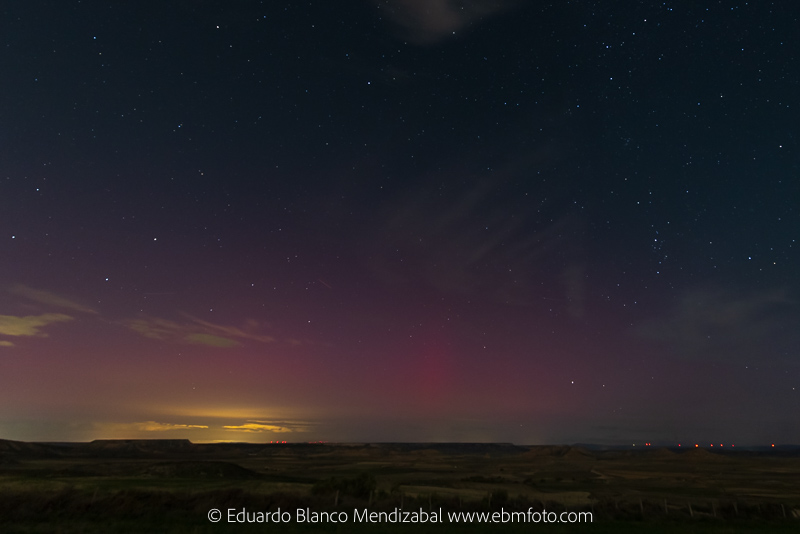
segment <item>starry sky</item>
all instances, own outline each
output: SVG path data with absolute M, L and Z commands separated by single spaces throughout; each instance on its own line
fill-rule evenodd
M 800 54 L 797 42 L 800 9 L 791 2 L 700 1 L 376 0 L 280 2 L 44 0 L 3 4 L 0 14 L 0 438 L 78 442 L 98 438 L 186 438 L 196 441 L 499 441 L 523 444 L 723 442 L 737 444 L 800 443 L 800 145 Z

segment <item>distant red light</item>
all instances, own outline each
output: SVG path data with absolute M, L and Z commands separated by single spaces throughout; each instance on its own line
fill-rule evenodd
M 697 444 L 695 444 L 696 449 L 698 447 L 700 446 Z

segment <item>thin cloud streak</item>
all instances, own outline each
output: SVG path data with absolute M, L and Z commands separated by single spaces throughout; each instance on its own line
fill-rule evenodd
M 121 323 L 128 328 L 147 338 L 178 343 L 184 343 L 221 348 L 227 348 L 241 346 L 240 340 L 247 340 L 262 343 L 272 343 L 276 340 L 271 336 L 251 333 L 236 327 L 215 324 L 186 315 L 190 322 L 181 323 L 157 317 L 143 316 L 137 319 L 126 320 Z
M 187 430 L 208 429 L 208 425 L 196 425 L 180 424 L 164 423 L 153 421 L 142 421 L 144 422 L 122 423 L 96 423 L 95 427 L 105 432 L 114 433 L 124 432 L 128 431 L 133 432 L 161 432 L 177 430 Z
M 58 308 L 67 309 L 84 313 L 97 314 L 96 310 L 56 294 L 43 290 L 35 289 L 21 284 L 17 284 L 7 289 L 8 293 L 42 304 Z

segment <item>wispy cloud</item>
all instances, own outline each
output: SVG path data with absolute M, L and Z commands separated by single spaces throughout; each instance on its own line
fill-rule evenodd
M 181 424 L 165 423 L 153 421 L 145 421 L 143 422 L 121 423 L 98 423 L 94 426 L 105 432 L 113 433 L 126 432 L 161 432 L 177 430 L 209 429 L 207 425 L 195 425 Z
M 47 337 L 48 334 L 41 331 L 41 328 L 54 323 L 70 321 L 74 319 L 71 316 L 57 313 L 48 313 L 35 316 L 18 316 L 0 315 L 0 335 L 15 336 L 32 336 Z
M 519 205 L 519 216 L 508 217 L 508 207 L 500 208 L 495 199 L 507 194 L 518 164 L 510 164 L 493 179 L 475 178 L 460 192 L 442 196 L 429 184 L 414 188 L 384 208 L 385 222 L 375 225 L 371 240 L 375 249 L 369 260 L 374 273 L 388 284 L 424 283 L 443 293 L 457 294 L 469 299 L 480 298 L 497 303 L 526 306 L 537 305 L 544 299 L 552 301 L 574 318 L 580 318 L 584 312 L 585 284 L 586 219 L 578 213 L 554 214 L 549 223 L 543 224 L 537 220 L 538 212 Z M 547 162 L 552 156 L 535 154 L 530 161 Z M 509 197 L 509 205 L 516 205 L 517 199 Z M 396 262 L 394 257 L 405 257 L 403 262 Z
M 196 333 L 194 334 L 190 334 L 184 337 L 184 340 L 189 343 L 217 347 L 232 347 L 239 346 L 240 343 L 231 339 L 204 333 Z
M 240 347 L 245 340 L 260 343 L 274 343 L 276 339 L 259 331 L 263 326 L 257 321 L 249 320 L 238 326 L 217 324 L 182 313 L 184 320 L 177 321 L 145 315 L 117 322 L 146 338 L 178 343 L 223 348 Z M 75 320 L 74 316 L 61 313 L 45 313 L 37 315 L 20 316 L 16 315 L 0 315 L 0 335 L 15 336 L 48 336 L 42 329 L 51 323 Z M 5 292 L 28 302 L 27 307 L 31 308 L 33 303 L 38 304 L 37 308 L 57 308 L 99 316 L 97 311 L 80 303 L 48 291 L 32 288 L 21 284 L 17 284 L 4 288 Z M 289 345 L 298 345 L 308 343 L 304 341 L 288 340 Z M 15 345 L 9 341 L 2 341 L 0 347 L 10 347 Z
M 247 340 L 262 343 L 271 343 L 275 341 L 273 337 L 252 332 L 254 326 L 249 323 L 246 328 L 215 324 L 186 315 L 188 322 L 178 322 L 155 317 L 146 316 L 122 322 L 125 326 L 145 337 L 153 339 L 223 348 L 241 346 L 240 340 Z
M 181 333 L 186 329 L 181 325 L 172 321 L 153 317 L 146 317 L 148 318 L 133 319 L 124 322 L 125 326 L 147 338 L 162 340 L 178 337 L 182 337 Z
M 670 315 L 645 324 L 639 330 L 639 334 L 644 338 L 672 345 L 681 354 L 692 357 L 699 356 L 725 360 L 750 359 L 764 351 L 767 346 L 774 346 L 773 334 L 780 331 L 792 331 L 798 316 L 798 305 L 785 290 L 778 289 L 746 294 L 715 288 L 700 288 L 685 293 Z
M 311 423 L 303 422 L 271 421 L 261 421 L 253 420 L 241 425 L 226 425 L 222 427 L 226 430 L 254 433 L 268 432 L 277 433 L 283 433 L 306 432 L 310 431 Z
M 75 317 L 62 313 L 41 313 L 37 315 L 0 315 L 0 335 L 19 337 L 48 337 L 48 333 L 43 330 L 51 324 L 72 321 Z M 20 284 L 4 287 L 5 292 L 27 302 L 24 306 L 29 309 L 33 308 L 39 311 L 48 311 L 48 309 L 57 308 L 90 314 L 97 314 L 95 310 L 64 297 L 47 291 L 36 289 Z M 1 340 L 0 347 L 11 347 L 16 346 L 11 341 Z M 37 304 L 32 306 L 31 302 Z
M 257 334 L 237 327 L 220 325 L 215 324 L 186 315 L 195 324 L 205 328 L 211 333 L 223 336 L 245 339 L 266 343 L 271 343 L 276 340 L 271 336 Z M 251 323 L 247 323 L 249 328 L 253 327 Z
M 47 291 L 32 288 L 19 284 L 10 287 L 6 290 L 10 293 L 38 303 L 58 308 L 67 309 L 84 313 L 96 314 L 97 312 L 91 308 L 66 298 Z

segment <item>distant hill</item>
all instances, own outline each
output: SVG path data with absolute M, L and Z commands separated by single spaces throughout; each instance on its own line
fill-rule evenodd
M 492 456 L 496 455 L 517 454 L 526 452 L 530 447 L 520 446 L 510 443 L 438 443 L 432 442 L 430 443 L 378 443 L 369 445 L 375 447 L 388 448 L 397 452 L 410 452 L 426 450 L 438 452 L 444 454 L 479 454 L 481 455 L 488 454 Z
M 87 447 L 89 451 L 100 453 L 176 453 L 182 453 L 190 451 L 194 446 L 190 440 L 186 439 L 148 439 L 144 440 L 128 439 L 120 440 L 95 440 L 89 443 Z
M 52 448 L 45 444 L 8 440 L 0 439 L 0 454 L 28 456 L 48 456 L 59 455 Z
M 546 445 L 544 446 L 535 446 L 529 447 L 525 455 L 527 457 L 547 457 L 571 459 L 578 459 L 593 458 L 594 454 L 590 451 L 582 447 L 570 446 L 563 445 L 555 446 Z
M 83 443 L 69 442 L 26 442 L 0 439 L 0 457 L 7 466 L 12 458 L 104 458 L 208 460 L 241 457 L 274 457 L 281 456 L 304 457 L 308 455 L 346 454 L 378 459 L 386 456 L 412 454 L 418 456 L 464 456 L 503 457 L 507 456 L 534 457 L 553 460 L 573 460 L 580 461 L 600 458 L 635 457 L 642 455 L 657 458 L 683 458 L 701 461 L 705 458 L 714 461 L 733 455 L 794 457 L 800 455 L 800 445 L 784 445 L 773 447 L 738 447 L 734 449 L 643 447 L 615 447 L 586 444 L 578 445 L 548 445 L 522 446 L 509 443 L 330 443 L 320 444 L 298 443 L 276 444 L 252 443 L 194 443 L 186 439 L 101 439 Z

